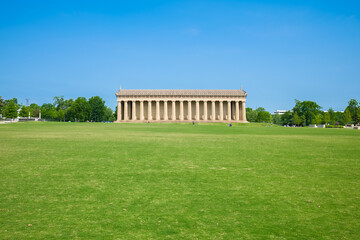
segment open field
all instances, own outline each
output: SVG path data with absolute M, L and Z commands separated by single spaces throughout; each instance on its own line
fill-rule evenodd
M 189 124 L 115 124 L 93 123 L 19 123 L 0 125 L 0 239 L 358 239 L 360 235 L 360 131 L 344 129 L 322 129 L 267 127 L 249 124 L 239 124 L 229 128 L 224 124 L 206 124 L 193 126 Z

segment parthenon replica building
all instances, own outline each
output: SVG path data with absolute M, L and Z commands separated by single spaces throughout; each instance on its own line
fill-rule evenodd
M 154 90 L 149 90 L 121 89 L 116 92 L 118 105 L 117 112 L 117 122 L 190 122 L 194 121 L 203 122 L 246 122 L 246 114 L 245 105 L 247 94 L 244 90 Z

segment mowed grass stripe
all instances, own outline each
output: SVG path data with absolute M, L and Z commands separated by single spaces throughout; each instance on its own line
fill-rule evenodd
M 344 129 L 321 129 L 270 127 L 250 124 L 235 124 L 231 129 L 222 124 L 119 124 L 83 123 L 22 123 L 0 126 L 0 155 L 2 169 L 0 175 L 1 192 L 0 199 L 0 234 L 2 239 L 70 239 L 270 239 L 355 239 L 359 234 L 359 151 L 360 132 Z

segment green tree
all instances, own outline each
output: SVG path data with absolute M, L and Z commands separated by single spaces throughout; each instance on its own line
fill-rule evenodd
M 360 106 L 357 111 L 357 116 L 356 114 L 357 118 L 357 122 L 355 123 L 360 123 Z
M 31 103 L 29 107 L 30 109 L 30 113 L 32 117 L 39 117 L 40 107 L 41 106 L 36 105 L 38 104 L 33 103 L 32 104 Z
M 331 108 L 329 108 L 328 111 L 330 118 L 330 122 L 329 120 L 330 124 L 334 125 L 336 121 L 335 118 L 335 111 Z
M 352 119 L 355 123 L 359 121 L 360 119 L 358 119 L 357 114 L 357 113 L 359 106 L 358 102 L 354 99 L 351 99 L 348 103 L 348 105 L 345 110 L 349 110 Z
M 7 105 L 11 102 L 9 101 L 13 101 L 15 104 L 16 106 L 17 104 L 17 108 L 19 108 L 18 103 L 18 102 L 17 98 L 11 98 L 13 99 L 9 99 L 4 101 L 6 106 Z
M 90 107 L 89 103 L 86 99 L 85 97 L 78 97 L 72 104 L 71 106 L 66 113 L 68 119 L 72 121 L 78 121 L 83 122 L 90 119 L 91 108 Z
M 65 103 L 64 96 L 55 96 L 53 100 L 55 102 L 53 103 L 56 108 L 57 111 L 61 110 L 60 109 L 64 110 L 65 109 L 65 105 L 64 105 Z
M 326 124 L 330 123 L 330 113 L 329 112 L 325 112 L 323 118 L 323 120 L 325 123 Z
M 73 99 L 67 99 L 69 100 L 64 100 L 64 104 L 63 105 L 65 109 L 66 109 L 70 108 L 74 101 Z
M 31 113 L 31 116 L 37 118 L 41 117 L 40 116 L 40 108 L 38 108 L 34 109 Z
M 16 118 L 18 115 L 18 111 L 17 113 L 18 107 L 18 106 L 14 101 L 12 98 L 6 105 L 4 111 L 4 117 L 14 119 L 12 118 Z
M 306 126 L 306 117 L 305 116 L 301 116 L 301 122 L 303 126 Z
M 261 107 L 258 107 L 255 111 L 257 112 L 266 111 L 265 108 Z
M 70 107 L 71 107 L 74 101 L 73 99 L 67 99 L 69 100 L 64 100 L 64 109 L 65 121 L 71 121 L 71 117 L 70 113 L 71 113 Z
M 343 115 L 343 120 L 344 124 L 348 124 L 352 122 L 351 113 L 349 109 L 346 109 Z
M 344 119 L 343 117 L 344 113 L 340 112 L 335 112 L 334 115 L 334 122 L 335 120 L 334 124 L 336 125 L 340 124 L 343 125 L 345 124 L 343 120 Z
M 295 125 L 300 125 L 302 121 L 301 117 L 297 114 L 297 113 L 296 111 L 293 115 L 293 121 Z
M 113 115 L 115 119 L 116 120 L 117 120 L 117 116 L 118 106 L 115 107 L 115 113 L 114 111 Z
M 257 118 L 258 112 L 255 111 L 251 108 L 247 107 L 246 110 L 246 115 L 247 121 L 252 122 L 256 122 Z
M 293 122 L 293 113 L 290 111 L 288 111 L 283 114 L 281 116 L 282 121 L 284 125 L 291 125 Z
M 56 109 L 54 105 L 50 103 L 46 103 L 41 106 L 41 114 L 43 119 L 52 120 L 56 120 L 57 118 L 57 113 Z
M 272 120 L 274 124 L 281 125 L 283 124 L 281 117 L 281 115 L 277 113 L 274 115 L 273 114 Z
M 271 114 L 264 109 L 265 108 L 260 107 L 255 110 L 257 112 L 257 116 L 256 121 L 259 122 L 271 122 Z
M 20 110 L 19 115 L 21 117 L 28 117 L 29 115 L 29 108 L 24 105 L 23 105 Z
M 0 114 L 1 114 L 3 109 L 5 105 L 5 101 L 3 100 L 1 96 L 0 97 Z
M 300 117 L 305 116 L 306 125 L 308 125 L 310 123 L 314 123 L 316 115 L 320 113 L 320 111 L 321 107 L 316 103 L 312 101 L 304 101 L 302 102 L 298 100 L 295 100 L 295 104 L 296 103 L 293 109 L 293 112 L 298 114 Z
M 64 99 L 64 96 L 55 96 L 53 100 L 53 104 L 55 107 L 57 111 L 57 120 L 62 121 L 74 120 L 75 117 L 73 115 L 73 111 L 69 111 L 69 110 L 73 103 L 74 102 L 73 99 Z
M 106 121 L 115 121 L 116 119 L 112 110 L 110 107 L 107 107 L 105 112 L 104 119 Z
M 57 120 L 60 121 L 65 121 L 65 113 L 63 109 L 59 109 L 57 112 Z
M 265 111 L 262 111 L 258 113 L 256 121 L 259 122 L 271 122 L 271 116 L 269 112 Z
M 97 122 L 105 120 L 104 119 L 104 117 L 106 109 L 105 105 L 105 101 L 103 101 L 101 97 L 97 96 L 96 96 L 89 98 L 89 103 L 91 111 L 90 120 Z
M 321 124 L 323 121 L 323 115 L 320 113 L 318 113 L 315 117 L 313 123 L 316 124 Z

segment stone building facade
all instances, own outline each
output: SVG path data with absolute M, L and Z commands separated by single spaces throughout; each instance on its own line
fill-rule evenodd
M 190 122 L 194 121 L 201 122 L 247 122 L 246 115 L 245 105 L 247 94 L 244 90 L 154 90 L 149 90 L 121 89 L 116 92 L 118 105 L 117 118 L 117 122 Z

